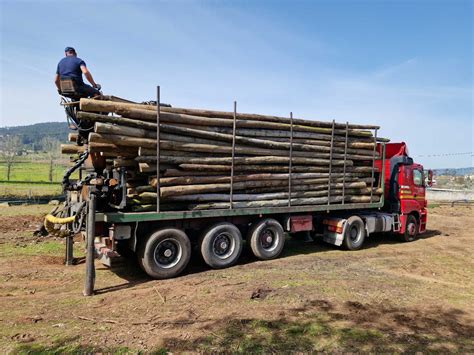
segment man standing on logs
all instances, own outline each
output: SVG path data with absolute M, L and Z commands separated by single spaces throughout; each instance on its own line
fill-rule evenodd
M 102 94 L 100 92 L 101 86 L 95 82 L 85 63 L 82 59 L 78 58 L 75 49 L 71 47 L 65 47 L 65 56 L 58 64 L 55 79 L 55 83 L 59 94 L 62 95 L 64 89 L 61 88 L 61 81 L 72 81 L 74 88 L 78 95 L 86 97 L 91 97 Z M 92 86 L 85 84 L 82 78 L 82 74 L 83 74 Z

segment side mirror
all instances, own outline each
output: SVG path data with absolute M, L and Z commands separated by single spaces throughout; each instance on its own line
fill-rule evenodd
M 428 170 L 428 174 L 427 185 L 428 187 L 432 187 L 433 183 L 433 172 L 430 168 L 430 170 Z

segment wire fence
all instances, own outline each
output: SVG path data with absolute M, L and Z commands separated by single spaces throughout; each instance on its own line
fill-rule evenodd
M 67 168 L 67 164 L 61 162 L 50 164 L 50 162 L 44 161 L 37 161 L 30 160 L 26 161 L 15 161 L 11 164 L 9 174 L 8 171 L 8 163 L 0 161 L 0 182 L 11 182 L 20 183 L 24 182 L 33 183 L 59 183 L 61 180 L 65 170 Z

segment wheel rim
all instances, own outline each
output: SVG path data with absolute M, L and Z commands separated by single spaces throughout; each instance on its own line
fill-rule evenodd
M 235 249 L 235 243 L 234 239 L 230 233 L 226 232 L 222 232 L 217 235 L 214 240 L 212 246 L 212 251 L 217 257 L 221 259 L 225 259 L 232 255 Z
M 411 236 L 415 236 L 416 234 L 416 224 L 412 222 L 410 223 L 409 223 L 407 227 L 408 233 Z
M 154 250 L 154 260 L 157 266 L 162 268 L 167 269 L 171 268 L 177 265 L 181 259 L 182 255 L 182 248 L 179 242 L 172 238 L 168 238 L 158 243 Z
M 349 237 L 352 243 L 357 243 L 360 241 L 361 237 L 360 229 L 355 225 L 351 225 L 349 231 Z
M 262 248 L 267 251 L 272 251 L 276 249 L 278 245 L 279 239 L 278 235 L 271 229 L 270 228 L 266 228 L 260 233 L 259 237 L 259 241 Z

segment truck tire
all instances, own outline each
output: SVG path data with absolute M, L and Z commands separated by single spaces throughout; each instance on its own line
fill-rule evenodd
M 346 250 L 357 250 L 361 248 L 365 239 L 366 234 L 364 222 L 360 217 L 356 216 L 352 216 L 346 220 L 346 225 L 344 231 L 344 237 L 343 244 Z
M 220 269 L 232 266 L 237 262 L 242 250 L 243 245 L 242 238 L 240 231 L 235 225 L 227 222 L 223 222 L 214 225 L 204 231 L 200 239 L 200 248 L 202 256 L 206 264 L 212 268 L 216 269 Z
M 154 232 L 138 246 L 137 254 L 139 263 L 143 270 L 151 277 L 157 279 L 165 279 L 174 277 L 180 274 L 185 268 L 190 260 L 191 252 L 191 244 L 189 239 L 186 234 L 182 230 L 171 228 L 166 228 Z
M 285 241 L 285 237 L 283 228 L 279 222 L 274 219 L 267 218 L 269 219 L 264 219 L 257 222 L 252 225 L 247 235 L 247 240 L 250 246 L 252 252 L 259 260 L 267 260 L 275 258 L 279 256 L 283 249 Z
M 405 232 L 401 236 L 402 241 L 407 242 L 411 242 L 417 239 L 418 231 L 418 222 L 415 216 L 411 214 L 407 216 L 405 227 Z

